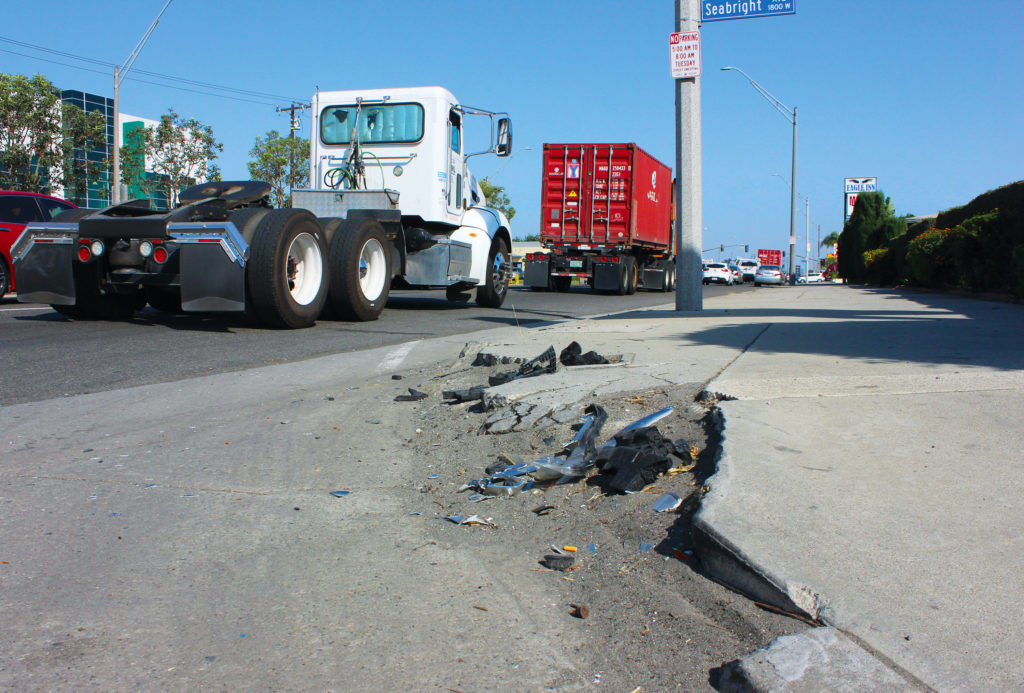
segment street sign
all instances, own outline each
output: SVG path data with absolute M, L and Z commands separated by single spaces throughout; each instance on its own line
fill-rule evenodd
M 676 79 L 683 79 L 699 77 L 701 73 L 700 46 L 700 35 L 698 31 L 690 32 L 675 32 L 670 35 L 670 46 L 671 78 Z
M 763 265 L 773 265 L 782 267 L 782 250 L 762 249 L 758 249 L 757 253 L 759 263 Z
M 701 0 L 701 22 L 762 17 L 795 14 L 795 0 L 750 0 L 734 2 L 706 1 Z

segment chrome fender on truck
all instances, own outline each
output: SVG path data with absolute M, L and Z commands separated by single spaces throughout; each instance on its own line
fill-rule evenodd
M 470 244 L 472 248 L 472 259 L 470 276 L 481 284 L 490 270 L 488 262 L 491 245 L 495 238 L 504 238 L 508 248 L 511 248 L 510 223 L 503 213 L 494 209 L 483 207 L 472 207 L 462 216 L 462 225 L 452 233 L 451 239 Z

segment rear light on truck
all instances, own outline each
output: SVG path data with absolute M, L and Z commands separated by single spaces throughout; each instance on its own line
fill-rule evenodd
M 152 255 L 154 250 L 153 245 L 150 241 L 142 241 L 139 246 L 139 251 L 140 255 L 144 258 L 148 258 Z
M 161 247 L 156 247 L 152 253 L 153 260 L 159 264 L 162 264 L 166 262 L 168 258 L 168 252 L 165 248 Z
M 619 256 L 600 256 L 598 259 L 599 262 L 606 263 L 616 263 L 620 262 Z
M 78 259 L 82 262 L 89 262 L 93 257 L 98 257 L 104 253 L 105 247 L 102 241 L 96 240 L 91 241 L 87 239 L 80 239 L 78 253 L 77 251 Z

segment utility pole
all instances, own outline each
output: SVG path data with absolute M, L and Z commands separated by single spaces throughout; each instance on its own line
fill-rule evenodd
M 289 112 L 290 118 L 290 132 L 289 139 L 294 140 L 296 131 L 298 128 L 298 116 L 295 112 L 310 108 L 312 105 L 293 103 L 288 107 L 277 107 L 275 111 L 279 114 L 283 112 Z M 288 173 L 289 195 L 291 191 L 291 181 L 294 169 L 294 150 L 293 146 L 289 146 L 289 171 Z
M 112 121 L 113 119 L 113 144 L 111 194 L 111 204 L 115 205 L 121 202 L 120 188 L 121 184 L 120 177 L 120 156 L 119 152 L 121 136 L 120 129 L 119 106 L 119 91 L 120 85 L 131 68 L 135 60 L 159 22 L 160 18 L 172 0 L 166 0 L 161 10 L 123 65 L 114 67 L 114 92 Z
M 676 311 L 702 311 L 702 283 L 701 260 L 702 238 L 702 174 L 700 77 L 675 79 L 676 123 L 676 212 L 675 225 L 676 247 Z M 675 16 L 675 32 L 697 32 L 700 27 L 700 0 L 677 0 Z

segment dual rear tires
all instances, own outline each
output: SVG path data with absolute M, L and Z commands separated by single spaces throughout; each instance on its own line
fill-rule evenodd
M 247 311 L 252 313 L 264 324 L 272 327 L 292 329 L 311 326 L 320 314 L 328 298 L 329 276 L 327 258 L 327 246 L 322 228 L 318 220 L 307 210 L 271 210 L 259 218 L 250 243 L 250 258 L 246 273 Z

